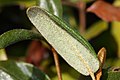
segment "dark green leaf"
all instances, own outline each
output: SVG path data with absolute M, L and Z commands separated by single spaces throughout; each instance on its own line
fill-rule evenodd
M 0 64 L 0 79 L 3 80 L 50 80 L 48 76 L 35 67 L 33 65 L 21 62 L 6 61 L 1 61 Z
M 91 75 L 91 73 L 96 72 L 99 68 L 99 62 L 95 52 L 91 45 L 77 32 L 75 31 L 59 18 L 51 14 L 45 10 L 42 9 L 38 7 L 32 7 L 28 9 L 27 14 L 29 18 L 31 21 L 39 31 L 44 37 L 56 50 L 69 64 L 79 72 L 85 75 Z
M 105 69 L 103 71 L 102 79 L 100 80 L 120 80 L 120 67 L 113 67 L 115 68 Z
M 0 48 L 4 48 L 9 45 L 23 40 L 34 39 L 40 39 L 41 38 L 40 34 L 38 34 L 29 30 L 21 29 L 13 29 L 15 30 L 11 30 L 6 32 L 1 35 L 0 36 Z
M 61 18 L 62 18 L 62 7 L 61 0 L 36 0 L 38 1 L 37 4 L 39 6 L 44 9 L 45 9 L 55 15 Z

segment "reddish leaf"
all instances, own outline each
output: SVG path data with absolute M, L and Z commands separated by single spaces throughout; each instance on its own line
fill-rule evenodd
M 91 6 L 86 10 L 89 12 L 95 13 L 98 17 L 99 17 L 104 20 L 109 22 L 110 21 L 120 21 L 120 8 L 118 7 L 116 7 L 108 3 L 101 0 L 96 1 L 92 6 Z
M 32 41 L 32 42 L 29 47 L 27 54 L 26 62 L 34 64 L 35 66 L 39 66 L 40 62 L 44 59 L 44 55 L 47 55 L 45 54 L 47 50 L 46 46 L 45 48 L 40 41 Z

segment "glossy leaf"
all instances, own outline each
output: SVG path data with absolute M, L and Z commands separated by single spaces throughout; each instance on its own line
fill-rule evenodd
M 75 31 L 70 27 L 62 20 L 46 11 L 38 7 L 32 7 L 28 9 L 27 14 L 30 20 L 39 31 L 44 37 L 55 49 L 68 63 L 70 65 L 74 68 L 79 72 L 85 75 L 88 75 L 92 73 L 97 71 L 99 67 L 99 62 L 95 52 L 94 51 L 94 50 L 90 44 L 78 33 Z
M 33 65 L 21 62 L 6 61 L 1 61 L 0 64 L 0 75 L 1 73 L 0 78 L 2 80 L 50 80 L 48 76 L 35 67 Z
M 62 7 L 61 0 L 36 0 L 38 1 L 37 4 L 39 6 L 44 9 L 45 9 L 55 15 L 61 18 L 62 18 Z
M 33 39 L 40 39 L 41 38 L 40 34 L 35 33 L 29 30 L 21 29 L 13 29 L 15 30 L 11 30 L 6 32 L 1 35 L 0 36 L 0 48 L 4 48 L 11 44 L 24 40 Z

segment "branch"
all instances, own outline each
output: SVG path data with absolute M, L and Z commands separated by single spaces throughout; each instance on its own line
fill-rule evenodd
M 61 69 L 60 71 L 59 61 L 57 53 L 54 48 L 52 48 L 52 52 L 54 57 L 56 68 L 57 70 L 58 80 L 62 80 Z

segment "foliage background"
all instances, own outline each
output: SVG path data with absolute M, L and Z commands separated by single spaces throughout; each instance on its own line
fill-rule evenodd
M 91 44 L 94 48 L 97 54 L 100 48 L 105 47 L 107 50 L 107 59 L 105 63 L 104 68 L 106 68 L 112 66 L 120 66 L 120 36 L 119 38 L 120 32 L 120 22 L 106 22 L 102 20 L 98 17 L 95 14 L 86 12 L 85 14 L 86 16 L 86 28 L 84 33 L 81 33 Z M 28 19 L 26 13 L 26 9 L 31 6 L 36 4 L 36 1 L 32 0 L 17 0 L 19 1 L 13 0 L 9 0 L 3 1 L 5 0 L 0 0 L 0 34 L 1 34 L 9 30 L 16 29 L 27 29 L 31 30 L 32 28 L 34 31 L 34 27 L 33 26 Z M 29 51 L 30 49 L 30 47 L 33 41 L 31 40 L 25 40 L 11 45 L 5 48 L 5 53 L 3 50 L 0 54 L 4 53 L 5 54 L 6 54 L 8 59 L 10 60 L 25 61 L 32 63 L 41 69 L 46 73 L 49 75 L 52 80 L 57 80 L 57 76 L 53 58 L 53 56 L 50 50 L 49 49 L 45 49 L 44 46 L 40 45 L 35 45 L 38 46 L 36 47 L 41 46 L 39 49 L 43 48 L 44 50 L 45 51 L 37 50 L 38 54 L 43 54 L 48 57 L 44 58 L 42 55 L 38 60 L 35 60 L 36 58 L 32 59 Z M 63 4 L 63 19 L 70 25 L 71 25 L 76 29 L 80 28 L 79 27 L 79 22 L 80 20 L 78 16 L 79 16 L 79 11 L 74 6 Z M 80 80 L 84 79 L 84 76 L 81 75 L 67 64 L 59 55 L 61 70 L 62 70 L 63 80 L 75 80 L 80 79 Z M 120 1 L 114 0 L 106 0 L 108 3 L 116 5 L 120 5 Z M 86 0 L 86 9 L 94 3 L 96 1 L 87 2 Z M 77 3 L 76 0 L 71 0 L 72 3 Z M 36 42 L 35 40 L 35 43 L 40 43 L 42 42 Z M 3 56 L 2 54 L 2 57 L 5 57 L 5 55 Z

